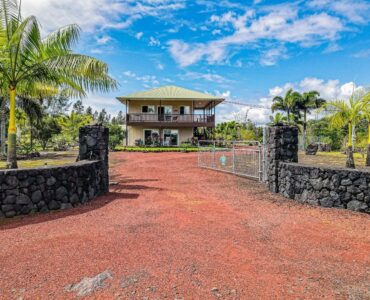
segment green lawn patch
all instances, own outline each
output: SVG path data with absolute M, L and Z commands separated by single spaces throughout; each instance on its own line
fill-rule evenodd
M 151 153 L 156 152 L 160 153 L 161 152 L 197 152 L 199 148 L 195 147 L 132 147 L 126 146 L 128 147 L 123 146 L 119 146 L 115 148 L 116 151 L 135 152 L 142 152 L 146 153 L 150 152 Z

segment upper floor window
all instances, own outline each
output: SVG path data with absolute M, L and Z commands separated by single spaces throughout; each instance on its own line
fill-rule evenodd
M 142 113 L 155 113 L 155 106 L 153 105 L 143 105 L 142 108 Z
M 180 114 L 182 115 L 186 114 L 190 114 L 190 106 L 180 106 Z

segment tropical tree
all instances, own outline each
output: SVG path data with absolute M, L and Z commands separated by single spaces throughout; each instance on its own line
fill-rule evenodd
M 366 166 L 370 166 L 370 93 L 368 93 L 363 97 L 363 101 L 362 99 L 364 105 L 363 112 L 363 116 L 364 118 L 367 122 L 368 132 L 367 147 Z
M 282 111 L 287 113 L 287 118 L 289 122 L 294 121 L 293 119 L 298 119 L 299 115 L 298 116 L 299 112 L 297 109 L 297 103 L 300 99 L 301 97 L 300 93 L 293 91 L 293 89 L 289 89 L 286 93 L 284 97 L 279 96 L 275 96 L 273 99 L 273 103 L 271 108 L 273 112 L 278 111 Z
M 307 115 L 311 113 L 312 110 L 317 109 L 318 109 L 323 106 L 326 102 L 327 101 L 321 98 L 320 97 L 320 93 L 316 91 L 312 90 L 314 91 L 305 92 L 299 97 L 297 97 L 297 100 L 296 105 L 297 109 L 303 113 L 303 123 L 302 121 L 303 129 L 303 144 L 304 150 L 306 147 L 307 125 Z
M 5 80 L 9 95 L 9 117 L 8 140 L 8 167 L 17 168 L 16 149 L 16 121 L 15 117 L 17 92 L 21 92 L 25 96 L 28 92 L 31 96 L 39 92 L 48 91 L 66 87 L 68 88 L 69 95 L 77 97 L 84 97 L 87 91 L 96 91 L 105 92 L 116 87 L 116 82 L 108 74 L 108 68 L 106 64 L 92 57 L 74 53 L 72 49 L 78 40 L 80 31 L 78 26 L 72 25 L 61 28 L 41 39 L 39 24 L 33 15 L 22 20 L 17 0 L 0 0 L 0 72 Z
M 79 114 L 73 111 L 72 111 L 70 115 L 68 116 L 64 116 L 64 115 L 59 118 L 59 123 L 62 128 L 62 133 L 63 131 L 64 136 L 69 137 L 70 141 L 74 143 L 78 141 L 79 132 L 79 128 L 83 126 L 87 125 L 91 123 L 93 119 L 90 115 L 83 114 Z
M 279 113 L 276 113 L 272 116 L 269 117 L 270 121 L 269 125 L 282 125 L 286 123 L 287 123 L 287 117 L 282 114 L 278 112 Z
M 355 168 L 355 164 L 353 154 L 354 139 L 355 135 L 353 133 L 356 125 L 361 119 L 361 113 L 365 105 L 362 97 L 359 97 L 354 93 L 348 101 L 342 100 L 329 101 L 327 104 L 328 108 L 333 111 L 330 120 L 333 127 L 340 128 L 344 126 L 348 126 L 347 156 L 346 167 L 351 168 Z
M 30 147 L 32 150 L 33 146 L 33 139 L 35 132 L 35 126 L 41 122 L 43 115 L 43 109 L 42 105 L 41 100 L 33 98 L 19 96 L 18 98 L 17 105 L 19 107 L 23 110 L 28 119 L 29 126 L 30 140 Z
M 40 143 L 43 150 L 47 148 L 48 144 L 52 139 L 54 136 L 60 133 L 62 129 L 56 117 L 51 116 L 47 116 L 42 119 L 41 122 L 36 125 L 36 132 L 35 136 L 38 140 Z
M 117 124 L 115 124 L 112 122 L 113 123 L 108 126 L 109 128 L 109 147 L 111 150 L 115 150 L 115 149 L 118 145 L 122 145 L 125 134 L 125 133 L 121 125 Z

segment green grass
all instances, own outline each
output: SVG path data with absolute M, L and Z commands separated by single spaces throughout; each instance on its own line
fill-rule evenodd
M 330 167 L 335 167 L 344 168 L 345 166 L 347 155 L 342 152 L 319 152 L 315 155 L 307 155 L 303 152 L 299 152 L 299 162 L 305 164 L 310 165 Z M 354 158 L 357 169 L 369 168 L 365 166 L 366 156 L 359 153 L 354 153 Z
M 197 152 L 199 148 L 195 147 L 128 147 L 124 147 L 120 146 L 115 148 L 116 151 L 137 152 Z
M 26 160 L 18 160 L 18 168 L 32 168 L 44 166 L 46 165 L 51 166 L 58 166 L 67 164 L 75 162 L 77 157 L 78 153 L 77 151 L 68 151 L 64 152 L 52 152 L 44 154 L 39 158 L 37 158 Z M 6 169 L 6 161 L 0 161 L 0 169 Z

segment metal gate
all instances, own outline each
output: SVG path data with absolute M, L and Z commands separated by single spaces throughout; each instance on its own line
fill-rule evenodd
M 230 173 L 255 179 L 260 181 L 264 181 L 264 170 L 265 170 L 263 145 L 256 141 L 221 141 L 214 140 L 210 141 L 199 141 L 198 148 L 198 167 L 207 168 Z

